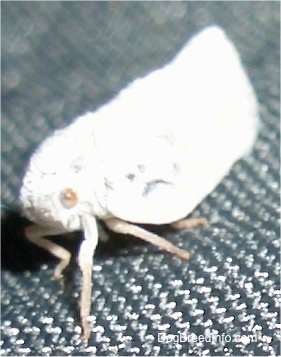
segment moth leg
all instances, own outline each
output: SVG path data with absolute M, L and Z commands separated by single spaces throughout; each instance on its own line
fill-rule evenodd
M 92 285 L 92 275 L 93 257 L 98 241 L 98 230 L 96 221 L 94 217 L 88 216 L 82 216 L 82 222 L 84 233 L 84 239 L 80 247 L 78 257 L 78 261 L 82 274 L 82 284 L 80 308 L 80 316 L 82 328 L 82 340 L 88 341 L 90 337 L 91 331 L 88 321 L 88 318 L 90 314 L 91 303 Z
M 105 220 L 105 222 L 109 228 L 115 232 L 120 233 L 133 235 L 146 241 L 181 258 L 187 260 L 190 256 L 189 252 L 183 250 L 172 244 L 172 243 L 156 234 L 150 232 L 142 228 L 124 221 L 117 218 L 112 218 Z
M 62 276 L 62 272 L 70 262 L 71 254 L 66 249 L 47 239 L 42 236 L 48 236 L 57 235 L 65 232 L 65 231 L 57 229 L 39 226 L 40 225 L 32 225 L 25 228 L 25 235 L 28 240 L 38 246 L 46 250 L 51 254 L 55 256 L 60 259 L 59 263 L 56 267 L 54 271 L 54 275 L 53 275 L 56 280 L 60 279 Z
M 183 230 L 195 228 L 199 226 L 206 226 L 208 223 L 207 219 L 203 217 L 198 217 L 193 218 L 188 218 L 177 221 L 170 224 L 172 228 L 176 229 L 177 230 Z
M 106 232 L 100 223 L 97 224 L 98 230 L 98 234 L 100 241 L 105 243 L 108 242 L 109 238 L 108 234 Z

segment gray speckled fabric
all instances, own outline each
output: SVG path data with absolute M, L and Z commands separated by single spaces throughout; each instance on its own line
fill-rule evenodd
M 279 162 L 280 34 L 280 2 L 13 2 L 2 2 L 2 281 L 1 351 L 2 355 L 178 355 L 280 355 L 280 297 Z M 128 238 L 113 235 L 109 244 L 100 244 L 95 260 L 93 302 L 91 314 L 92 336 L 88 346 L 81 344 L 78 337 L 80 331 L 77 310 L 79 298 L 80 274 L 74 261 L 66 276 L 65 288 L 51 279 L 56 260 L 24 240 L 22 229 L 27 222 L 15 212 L 18 191 L 24 167 L 31 152 L 49 132 L 68 123 L 78 115 L 96 108 L 110 98 L 133 79 L 167 62 L 187 40 L 204 27 L 211 24 L 220 25 L 236 45 L 259 99 L 261 111 L 261 130 L 252 154 L 236 164 L 217 189 L 200 204 L 193 214 L 206 216 L 211 224 L 207 227 L 179 234 L 163 233 L 176 244 L 192 252 L 192 259 L 187 263 L 151 247 Z M 80 241 L 78 237 L 75 241 L 60 240 L 75 252 Z

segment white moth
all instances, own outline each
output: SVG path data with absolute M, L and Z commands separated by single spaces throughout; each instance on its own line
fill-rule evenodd
M 240 62 L 237 51 L 219 28 L 211 27 L 204 30 L 192 39 L 170 63 L 144 77 L 133 81 L 112 100 L 94 113 L 87 113 L 62 130 L 58 130 L 41 144 L 31 158 L 21 188 L 20 199 L 24 214 L 36 224 L 25 229 L 26 237 L 32 242 L 48 251 L 61 260 L 54 272 L 56 278 L 60 277 L 63 270 L 69 263 L 70 255 L 69 251 L 43 237 L 79 230 L 84 230 L 84 239 L 80 247 L 78 259 L 83 276 L 80 312 L 84 339 L 89 340 L 90 328 L 87 321 L 90 311 L 93 256 L 98 240 L 97 218 L 103 221 L 113 231 L 139 237 L 179 256 L 187 259 L 189 254 L 162 238 L 143 229 L 132 223 L 163 224 L 171 223 L 177 228 L 184 228 L 204 223 L 204 219 L 183 220 L 215 187 L 228 172 L 234 162 L 250 151 L 256 136 L 258 124 L 258 107 L 254 93 Z

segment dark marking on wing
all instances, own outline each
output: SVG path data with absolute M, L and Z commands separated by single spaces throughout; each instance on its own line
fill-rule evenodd
M 164 181 L 166 180 L 157 179 L 155 180 L 153 180 L 146 183 L 144 188 L 143 191 L 143 196 L 145 196 L 149 195 L 152 191 L 156 189 L 158 185 L 172 185 L 172 182 Z
M 107 178 L 104 178 L 104 182 L 105 186 L 107 189 L 112 189 L 110 190 L 114 189 L 114 187 L 113 183 L 108 180 Z
M 173 164 L 173 168 L 174 174 L 177 174 L 175 175 L 179 174 L 180 168 L 179 164 L 175 162 Z
M 129 173 L 125 176 L 131 181 L 133 181 L 135 178 L 135 174 L 131 173 Z
M 138 164 L 137 166 L 140 172 L 143 173 L 145 172 L 145 166 L 142 164 Z
M 72 162 L 71 165 L 71 169 L 74 173 L 78 173 L 82 170 L 84 165 L 84 161 L 82 157 L 80 156 L 76 157 Z
M 71 166 L 71 170 L 72 169 L 74 173 L 79 173 L 81 171 L 82 167 L 78 164 L 74 164 Z

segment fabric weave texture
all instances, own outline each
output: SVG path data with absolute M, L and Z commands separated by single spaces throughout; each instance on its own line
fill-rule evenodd
M 1 351 L 2 356 L 93 355 L 253 355 L 280 356 L 280 205 L 279 201 L 280 95 L 280 2 L 2 2 L 2 228 Z M 69 123 L 76 117 L 105 103 L 129 82 L 168 62 L 189 39 L 205 27 L 214 24 L 222 27 L 238 50 L 260 103 L 261 128 L 254 150 L 249 156 L 238 162 L 217 188 L 197 207 L 192 216 L 205 216 L 211 223 L 206 227 L 182 233 L 161 232 L 172 241 L 192 253 L 191 261 L 185 262 L 129 237 L 112 235 L 109 243 L 100 244 L 95 258 L 91 317 L 92 335 L 88 346 L 79 342 L 78 308 L 81 277 L 74 257 L 71 267 L 67 272 L 64 287 L 51 279 L 56 260 L 24 239 L 23 228 L 28 222 L 17 213 L 17 198 L 23 172 L 29 156 L 37 145 L 52 131 Z M 81 238 L 79 234 L 74 242 L 60 237 L 61 243 L 76 252 Z

